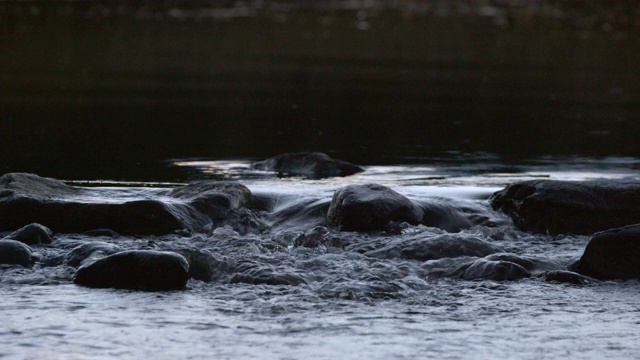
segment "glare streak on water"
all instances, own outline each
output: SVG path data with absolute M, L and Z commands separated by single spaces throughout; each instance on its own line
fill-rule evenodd
M 456 265 L 468 258 L 422 260 L 369 255 L 368 250 L 429 237 L 477 238 L 507 252 L 538 259 L 547 268 L 563 267 L 580 256 L 589 238 L 584 236 L 550 236 L 522 233 L 509 224 L 495 227 L 477 226 L 453 234 L 423 226 L 404 228 L 400 234 L 383 236 L 347 233 L 336 239 L 350 242 L 346 247 L 332 246 L 330 242 L 311 249 L 292 244 L 305 229 L 292 228 L 270 233 L 240 235 L 230 227 L 219 228 L 209 234 L 150 237 L 97 238 L 123 248 L 195 248 L 208 250 L 218 259 L 216 278 L 210 283 L 190 280 L 186 291 L 148 293 L 106 289 L 88 289 L 71 284 L 74 268 L 62 265 L 30 269 L 0 268 L 0 358 L 85 358 L 98 359 L 150 357 L 154 358 L 305 359 L 473 358 L 478 359 L 511 358 L 529 359 L 588 358 L 627 359 L 637 357 L 640 304 L 637 299 L 639 282 L 605 282 L 582 286 L 544 282 L 537 276 L 514 282 L 474 281 L 430 277 L 431 270 Z M 273 211 L 284 210 L 300 201 L 328 201 L 336 189 L 349 184 L 380 183 L 414 199 L 436 197 L 452 199 L 456 203 L 487 207 L 487 196 L 511 182 L 538 178 L 570 180 L 611 179 L 638 180 L 635 161 L 617 159 L 573 159 L 570 165 L 541 162 L 515 166 L 496 163 L 378 166 L 368 166 L 366 172 L 350 177 L 316 180 L 277 177 L 271 173 L 249 170 L 249 161 L 181 161 L 174 164 L 190 171 L 188 178 L 239 181 L 256 193 L 281 194 L 282 200 Z M 159 198 L 165 189 L 131 185 L 127 187 L 89 188 L 75 200 L 119 202 Z M 245 268 L 256 268 L 284 279 L 305 279 L 297 285 L 278 285 L 231 283 L 232 275 Z M 83 235 L 57 234 L 55 247 L 33 247 L 41 258 L 57 256 L 87 240 Z

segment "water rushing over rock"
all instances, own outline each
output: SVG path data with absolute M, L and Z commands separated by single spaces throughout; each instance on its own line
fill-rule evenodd
M 524 166 L 506 173 L 501 166 L 399 166 L 365 167 L 365 171 L 348 177 L 322 179 L 282 178 L 263 172 L 257 177 L 249 162 L 235 161 L 229 180 L 202 179 L 185 186 L 76 187 L 57 180 L 22 174 L 6 174 L 0 181 L 5 186 L 1 200 L 3 232 L 0 260 L 13 253 L 16 260 L 0 264 L 0 291 L 3 295 L 0 353 L 16 358 L 27 353 L 43 357 L 54 343 L 61 356 L 145 356 L 160 349 L 168 356 L 199 358 L 208 356 L 260 358 L 302 357 L 314 353 L 316 357 L 375 358 L 460 355 L 507 356 L 517 350 L 524 357 L 570 354 L 625 358 L 634 354 L 635 326 L 628 315 L 637 311 L 637 280 L 619 280 L 625 276 L 600 276 L 592 269 L 634 250 L 635 227 L 593 235 L 526 232 L 513 224 L 511 217 L 491 207 L 489 195 L 512 184 L 545 176 L 552 180 L 580 182 L 597 178 L 605 184 L 638 181 L 636 173 L 621 164 L 613 171 L 572 172 L 545 164 Z M 376 184 L 373 188 L 388 189 L 418 214 L 412 222 L 403 217 L 381 216 L 378 226 L 367 228 L 343 228 L 331 217 L 334 195 L 346 189 L 369 190 Z M 134 227 L 118 227 L 76 210 L 64 213 L 66 201 L 91 212 L 98 208 L 107 219 L 121 217 Z M 172 215 L 167 228 L 163 215 L 144 210 L 128 212 L 118 211 L 119 204 L 145 204 L 151 202 Z M 34 214 L 11 211 L 17 200 L 41 210 Z M 622 239 L 627 250 L 608 252 L 607 239 Z M 199 170 L 229 165 L 216 161 L 196 165 Z M 365 198 L 379 206 L 382 198 L 371 192 Z M 141 221 L 150 232 L 131 231 Z M 11 238 L 41 239 L 27 245 Z M 26 225 L 15 219 L 40 223 L 12 232 Z M 23 338 L 35 344 L 26 349 Z

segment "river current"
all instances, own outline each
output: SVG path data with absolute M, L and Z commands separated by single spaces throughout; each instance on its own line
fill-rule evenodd
M 523 359 L 590 358 L 629 359 L 637 356 L 640 303 L 637 296 L 640 286 L 636 281 L 591 283 L 584 286 L 546 282 L 537 275 L 518 281 L 471 281 L 431 276 L 440 268 L 450 268 L 469 258 L 448 258 L 423 261 L 393 256 L 393 244 L 411 239 L 436 237 L 477 238 L 506 252 L 537 259 L 550 268 L 563 267 L 580 256 L 590 237 L 570 235 L 545 236 L 520 232 L 505 215 L 491 211 L 486 198 L 509 183 L 536 178 L 571 180 L 638 180 L 639 160 L 631 158 L 547 158 L 515 164 L 503 164 L 499 159 L 484 155 L 474 161 L 430 159 L 408 165 L 367 166 L 365 172 L 350 177 L 315 180 L 288 178 L 250 169 L 250 160 L 216 160 L 190 159 L 170 160 L 167 165 L 182 174 L 182 182 L 201 179 L 235 181 L 246 185 L 254 193 L 280 194 L 270 228 L 260 233 L 241 234 L 226 226 L 200 234 L 179 234 L 154 237 L 88 237 L 76 234 L 55 234 L 54 244 L 33 247 L 39 259 L 62 257 L 73 247 L 89 241 L 102 241 L 126 249 L 162 249 L 195 248 L 208 251 L 217 259 L 215 275 L 209 282 L 190 279 L 186 291 L 154 292 L 85 288 L 71 283 L 75 268 L 45 261 L 32 268 L 4 267 L 0 270 L 0 357 L 9 359 L 192 358 L 265 359 L 516 358 Z M 328 233 L 307 215 L 316 204 L 328 201 L 337 188 L 360 183 L 381 183 L 415 200 L 437 197 L 481 210 L 494 221 L 491 226 L 477 226 L 454 233 L 424 226 L 404 226 L 393 233 Z M 159 188 L 180 185 L 176 183 L 124 183 L 105 180 L 66 179 L 69 183 L 97 189 L 81 201 L 119 201 L 154 197 Z M 272 283 L 247 283 L 234 276 L 248 265 L 268 275 Z M 305 236 L 325 239 L 316 247 L 298 246 Z

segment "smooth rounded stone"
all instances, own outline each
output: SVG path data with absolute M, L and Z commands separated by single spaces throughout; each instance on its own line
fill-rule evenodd
M 515 225 L 522 230 L 539 233 L 558 234 L 574 233 L 586 235 L 605 230 L 640 223 L 640 184 L 613 181 L 601 182 L 576 182 L 545 180 L 533 180 L 513 184 L 493 194 L 490 199 L 492 207 L 496 210 L 500 210 L 512 218 Z
M 393 239 L 383 247 L 365 252 L 366 256 L 385 259 L 392 259 L 399 258 L 412 260 L 425 261 L 447 258 L 452 258 L 468 256 L 482 257 L 503 251 L 501 249 L 474 236 L 459 234 L 446 234 L 431 236 L 427 236 L 420 234 L 412 236 Z
M 53 232 L 48 228 L 40 224 L 35 223 L 26 226 L 12 233 L 5 237 L 7 239 L 11 239 L 19 241 L 24 243 L 28 245 L 47 244 L 51 244 L 53 240 L 52 241 Z
M 575 271 L 581 274 L 601 280 L 622 279 L 640 279 L 640 224 L 599 232 L 593 235 L 586 247 L 584 252 L 579 260 L 569 268 L 570 270 Z
M 98 288 L 112 288 L 151 291 L 160 291 L 184 289 L 189 278 L 189 265 L 186 259 L 178 253 L 147 250 L 132 250 L 117 253 L 98 260 L 88 265 L 79 268 L 74 278 L 74 283 L 84 286 Z
M 66 253 L 64 257 L 66 264 L 73 267 L 77 267 L 89 264 L 97 260 L 121 251 L 121 248 L 113 244 L 99 241 L 92 241 L 75 247 Z
M 25 267 L 29 267 L 33 265 L 34 261 L 33 255 L 30 247 L 25 244 L 21 242 L 16 240 L 5 239 L 0 241 L 0 264 L 13 265 L 20 265 Z
M 201 181 L 196 182 L 180 187 L 175 188 L 169 191 L 168 195 L 174 198 L 186 201 L 200 210 L 232 210 L 248 205 L 252 200 L 252 193 L 246 186 L 238 183 L 224 182 Z
M 543 277 L 545 281 L 550 282 L 569 283 L 579 285 L 585 285 L 597 282 L 597 280 L 571 271 L 561 270 L 556 270 L 552 271 L 544 272 Z
M 382 230 L 391 222 L 406 222 L 413 225 L 419 224 L 423 216 L 422 210 L 406 197 L 387 187 L 376 184 L 366 184 L 362 185 L 350 185 L 336 190 L 332 198 L 327 215 L 327 220 L 341 231 L 377 231 Z
M 506 281 L 514 281 L 530 277 L 531 273 L 521 265 L 508 261 L 495 261 L 484 259 L 479 259 L 470 263 L 464 264 L 453 271 L 449 276 L 460 278 L 466 280 L 483 280 Z
M 427 226 L 439 228 L 449 232 L 458 232 L 464 229 L 470 228 L 473 224 L 460 208 L 442 199 L 436 198 L 425 200 L 415 203 L 419 206 L 423 213 L 421 223 Z
M 253 169 L 277 172 L 281 176 L 301 176 L 313 179 L 318 179 L 332 177 L 342 177 L 351 175 L 365 171 L 362 167 L 340 160 L 333 159 L 326 154 L 319 152 L 313 152 L 311 153 L 286 153 L 275 156 L 262 161 L 255 162 L 250 166 Z

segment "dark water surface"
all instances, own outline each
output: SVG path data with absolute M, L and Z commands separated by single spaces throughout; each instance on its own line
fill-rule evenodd
M 640 134 L 640 75 L 636 62 L 640 55 L 639 2 L 627 1 L 609 5 L 594 1 L 483 2 L 470 1 L 330 1 L 314 5 L 310 2 L 241 2 L 229 5 L 209 1 L 137 3 L 84 1 L 70 2 L 42 1 L 0 1 L 0 171 L 31 171 L 55 177 L 138 179 L 171 176 L 152 172 L 158 159 L 194 157 L 217 158 L 264 157 L 290 151 L 321 151 L 362 164 L 398 163 L 412 157 L 439 156 L 450 151 L 490 152 L 512 160 L 547 155 L 640 156 L 636 135 Z

